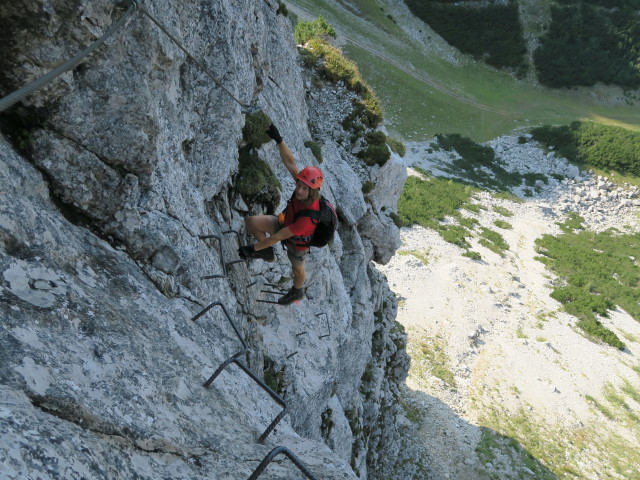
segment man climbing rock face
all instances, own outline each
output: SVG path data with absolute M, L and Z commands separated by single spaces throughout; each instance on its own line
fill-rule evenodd
M 282 305 L 287 305 L 304 298 L 303 286 L 306 278 L 304 263 L 309 250 L 309 243 L 317 226 L 308 215 L 296 215 L 303 211 L 320 211 L 320 191 L 323 181 L 323 174 L 319 168 L 311 166 L 299 171 L 294 157 L 275 126 L 271 124 L 266 131 L 269 137 L 276 141 L 282 162 L 296 182 L 295 190 L 284 211 L 277 216 L 271 215 L 260 215 L 246 217 L 246 230 L 258 240 L 256 244 L 239 247 L 239 256 L 244 259 L 261 259 L 271 262 L 275 260 L 273 245 L 283 240 L 292 266 L 294 280 L 292 288 L 277 301 Z

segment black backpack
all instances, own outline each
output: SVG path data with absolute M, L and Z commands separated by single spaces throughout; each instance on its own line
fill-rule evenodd
M 310 241 L 306 245 L 310 247 L 315 247 L 320 248 L 326 246 L 328 243 L 333 241 L 335 231 L 336 231 L 338 220 L 335 209 L 331 203 L 323 196 L 320 197 L 320 211 L 307 209 L 296 212 L 294 217 L 296 220 L 301 216 L 308 216 L 316 226 L 315 230 Z

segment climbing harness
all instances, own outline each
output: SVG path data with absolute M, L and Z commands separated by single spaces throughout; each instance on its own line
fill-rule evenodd
M 197 65 L 208 76 L 213 80 L 215 84 L 240 105 L 242 113 L 246 115 L 254 114 L 262 110 L 256 103 L 246 104 L 233 95 L 206 67 L 203 63 L 198 60 L 155 18 L 143 7 L 139 4 L 141 0 L 128 0 L 129 6 L 123 16 L 108 28 L 105 34 L 75 56 L 43 76 L 14 92 L 0 99 L 0 112 L 4 111 L 64 73 L 74 68 L 83 60 L 100 46 L 123 25 L 134 11 L 138 10 L 146 16 L 186 54 L 187 58 Z

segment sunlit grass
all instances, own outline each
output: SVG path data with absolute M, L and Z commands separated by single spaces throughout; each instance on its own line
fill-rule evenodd
M 388 17 L 389 12 L 382 2 L 354 1 L 358 10 L 323 0 L 296 0 L 292 3 L 300 6 L 315 16 L 321 14 L 338 30 L 338 38 L 346 41 L 343 51 L 358 64 L 364 77 L 377 93 L 381 101 L 388 129 L 406 140 L 426 140 L 438 133 L 460 133 L 477 141 L 485 141 L 501 135 L 543 124 L 567 124 L 574 120 L 590 119 L 607 124 L 618 125 L 636 130 L 640 129 L 640 108 L 626 106 L 608 107 L 597 104 L 586 90 L 554 90 L 532 86 L 505 73 L 466 58 L 457 65 L 439 57 L 438 50 L 410 38 Z M 376 54 L 370 54 L 368 46 L 375 46 Z

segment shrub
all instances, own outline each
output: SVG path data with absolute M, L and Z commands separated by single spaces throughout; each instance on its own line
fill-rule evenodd
M 505 217 L 509 217 L 513 216 L 513 212 L 512 212 L 508 209 L 504 207 L 499 205 L 495 205 L 493 208 L 495 212 L 496 212 Z
M 285 3 L 279 0 L 278 1 L 278 8 L 276 12 L 277 15 L 282 15 L 286 17 L 290 14 L 289 13 Z
M 505 221 L 501 220 L 495 220 L 494 223 L 497 227 L 504 229 L 511 229 L 513 228 L 511 224 Z
M 370 166 L 378 165 L 382 166 L 387 162 L 390 157 L 390 151 L 384 143 L 383 145 L 369 145 L 364 149 L 358 152 L 357 156 L 363 159 L 366 164 Z
M 406 149 L 405 145 L 401 141 L 394 138 L 388 136 L 386 140 L 387 144 L 392 151 L 397 154 L 401 157 L 404 157 L 406 153 Z
M 330 37 L 336 37 L 335 29 L 320 15 L 317 19 L 309 22 L 300 20 L 294 30 L 294 38 L 297 44 L 301 45 L 306 43 L 310 40 L 315 38 Z
M 480 254 L 477 252 L 469 250 L 468 250 L 462 254 L 462 256 L 478 261 L 482 260 L 481 254 Z
M 254 114 L 247 115 L 245 119 L 245 124 L 242 130 L 243 139 L 250 148 L 258 148 L 262 145 L 271 141 L 271 138 L 266 134 L 265 130 L 272 122 L 270 118 L 262 111 L 260 111 Z
M 281 184 L 267 163 L 259 158 L 257 154 L 252 152 L 250 148 L 245 147 L 240 149 L 239 154 L 239 171 L 235 183 L 236 190 L 250 200 L 260 202 L 268 205 L 267 212 L 273 212 L 280 202 L 280 196 Z
M 559 154 L 574 162 L 635 175 L 640 177 L 640 133 L 631 131 L 620 127 L 602 125 L 591 122 L 574 122 L 567 126 L 544 126 L 532 129 L 533 138 L 547 146 L 554 146 Z
M 392 219 L 394 223 L 398 228 L 402 228 L 404 225 L 404 223 L 398 214 L 394 212 L 390 212 L 389 217 Z
M 384 133 L 380 131 L 370 131 L 365 136 L 366 141 L 371 145 L 375 145 L 380 146 L 385 145 L 386 141 L 386 137 Z
M 375 183 L 371 181 L 367 181 L 362 184 L 362 192 L 365 196 L 366 195 L 372 191 L 375 186 Z
M 440 222 L 449 216 L 460 219 L 461 215 L 458 210 L 468 202 L 473 191 L 471 187 L 449 180 L 432 177 L 427 181 L 412 176 L 407 179 L 401 196 L 398 202 L 398 210 L 401 221 L 405 225 L 417 224 L 438 231 L 444 240 L 465 248 L 469 247 L 466 237 L 470 236 L 471 232 L 462 225 L 442 225 Z
M 483 227 L 479 230 L 481 230 L 481 237 L 479 243 L 495 253 L 502 256 L 504 252 L 509 249 L 509 246 L 504 239 L 499 233 L 489 229 Z
M 322 163 L 323 159 L 322 155 L 321 146 L 317 143 L 313 141 L 307 141 L 304 143 L 305 147 L 309 148 L 316 159 L 319 163 Z
M 447 151 L 456 150 L 457 153 L 467 161 L 472 163 L 476 163 L 487 166 L 492 165 L 495 159 L 495 151 L 490 147 L 484 146 L 477 143 L 466 137 L 463 137 L 459 134 L 447 134 L 449 135 L 438 134 L 436 137 L 440 146 Z

